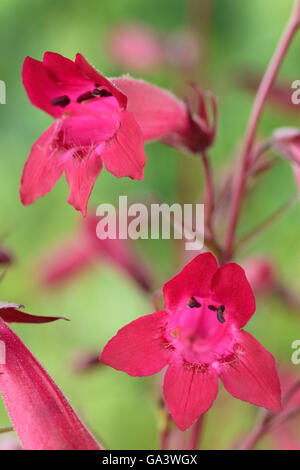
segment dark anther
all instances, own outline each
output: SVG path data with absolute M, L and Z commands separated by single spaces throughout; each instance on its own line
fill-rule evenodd
M 96 91 L 97 91 L 97 95 L 101 97 L 108 97 L 113 96 L 112 93 L 105 89 L 101 89 L 103 90 L 94 90 L 93 93 Z
M 93 96 L 92 92 L 88 91 L 89 92 L 84 93 L 77 98 L 77 102 L 80 103 L 89 99 L 90 99 L 94 98 L 94 94 Z
M 99 83 L 95 83 L 94 86 L 97 88 L 101 86 Z
M 92 91 L 92 95 L 95 96 L 101 96 L 101 90 L 100 90 L 97 88 L 96 88 Z
M 191 297 L 189 301 L 188 306 L 191 308 L 197 308 L 201 307 L 201 304 L 193 297 Z
M 63 107 L 67 106 L 70 102 L 70 100 L 68 96 L 67 95 L 63 95 L 53 99 L 51 102 L 51 105 L 55 106 L 59 106 Z
M 213 311 L 216 311 L 217 309 L 215 306 L 211 305 L 209 305 L 208 308 L 209 309 Z
M 220 323 L 225 323 L 226 321 L 223 315 L 225 310 L 225 309 L 224 305 L 221 305 L 217 310 L 217 318 Z

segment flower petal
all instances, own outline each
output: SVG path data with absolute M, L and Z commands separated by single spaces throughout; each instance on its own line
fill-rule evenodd
M 218 269 L 213 278 L 211 285 L 212 294 L 216 302 L 225 306 L 226 311 L 234 321 L 239 328 L 243 327 L 249 320 L 255 311 L 255 299 L 251 288 L 244 271 L 240 266 L 234 263 L 229 263 Z
M 66 178 L 70 189 L 70 193 L 67 201 L 77 210 L 81 211 L 84 217 L 86 216 L 87 210 L 87 204 L 95 182 L 103 167 L 100 153 L 103 146 L 101 143 L 96 149 L 84 150 L 77 150 L 75 148 L 72 156 L 66 160 L 65 167 Z
M 80 53 L 76 54 L 75 62 L 76 66 L 84 76 L 93 81 L 98 82 L 101 86 L 105 86 L 113 95 L 118 101 L 121 108 L 125 109 L 127 102 L 127 97 L 118 86 L 114 84 L 112 80 L 109 80 L 99 73 L 94 67 L 90 65 L 84 57 Z
M 1 367 L 0 382 L 0 389 L 13 425 L 25 450 L 101 450 L 100 446 L 84 426 L 61 391 L 43 368 L 12 330 L 0 319 L 0 339 L 4 342 L 6 350 L 6 363 Z
M 56 148 L 54 143 L 60 128 L 60 122 L 56 122 L 49 127 L 40 137 L 33 146 L 27 161 L 25 164 L 22 176 L 20 192 L 21 202 L 25 205 L 32 204 L 37 198 L 41 197 L 50 192 L 53 187 L 62 174 L 64 169 L 64 164 L 63 153 Z
M 189 126 L 187 110 L 184 103 L 178 99 L 171 93 L 167 91 L 143 81 L 131 78 L 112 78 L 112 83 L 120 89 L 128 98 L 127 110 L 131 112 L 141 129 L 143 136 L 146 141 L 158 139 L 168 134 L 186 132 Z
M 77 101 L 80 96 L 88 92 L 92 92 L 96 85 L 103 86 L 110 91 L 119 104 L 123 109 L 126 107 L 127 99 L 111 82 L 100 74 L 79 54 L 74 62 L 59 54 L 47 51 L 44 55 L 43 62 L 27 57 L 24 62 L 22 76 L 23 74 L 23 82 L 31 103 L 56 118 L 62 117 L 62 115 L 70 111 L 82 107 Z M 52 103 L 53 99 L 65 97 L 65 102 L 59 105 Z
M 51 115 L 52 117 L 57 118 L 63 114 L 64 108 L 57 106 L 52 106 L 51 102 L 54 98 L 65 94 L 65 90 L 49 76 L 49 74 L 43 63 L 30 57 L 27 57 L 24 62 L 22 74 L 24 87 L 32 104 L 42 110 Z
M 105 99 L 81 107 L 81 112 L 75 113 L 66 119 L 63 120 L 59 129 L 57 142 L 61 146 L 67 149 L 69 148 L 94 146 L 98 144 L 103 143 L 112 137 L 118 129 L 120 125 L 120 112 L 112 103 L 106 102 L 110 99 Z
M 215 257 L 210 253 L 205 253 L 197 256 L 186 266 L 183 269 L 180 273 L 164 285 L 163 290 L 165 302 L 165 307 L 167 311 L 174 312 L 181 301 L 184 297 L 189 298 L 195 295 L 205 297 L 209 295 L 211 281 L 213 276 L 217 270 L 218 266 Z
M 281 393 L 280 384 L 276 368 L 276 364 L 273 356 L 251 335 L 244 331 L 238 331 L 235 335 L 236 344 L 235 347 L 236 353 L 232 355 L 223 361 L 217 366 L 220 377 L 227 391 L 236 398 L 271 410 L 281 410 Z
M 0 302 L 0 317 L 4 322 L 9 323 L 47 323 L 55 321 L 61 319 L 66 319 L 62 317 L 38 316 L 29 314 L 19 311 L 20 308 L 23 308 L 23 306 L 19 304 Z
M 142 180 L 144 176 L 144 169 L 146 162 L 146 156 L 144 150 L 144 143 L 141 131 L 138 125 L 130 113 L 124 110 L 121 115 L 121 121 L 120 128 L 107 144 L 102 154 L 102 160 L 107 170 L 117 177 L 128 177 L 135 179 Z
M 168 320 L 168 314 L 162 310 L 149 315 L 141 317 L 122 328 L 108 343 L 105 347 L 100 357 L 100 361 L 109 366 L 133 376 L 148 376 L 157 373 L 167 365 L 172 352 L 170 345 L 164 337 L 164 333 Z
M 84 76 L 80 70 L 73 61 L 65 57 L 60 54 L 52 52 L 45 52 L 43 59 L 43 64 L 54 81 L 58 82 L 65 88 L 70 86 L 75 87 L 80 87 L 87 86 L 92 80 L 89 78 Z
M 216 373 L 212 370 L 203 365 L 194 364 L 190 364 L 178 359 L 169 366 L 165 374 L 164 381 L 164 396 L 170 412 L 176 425 L 183 431 L 190 427 L 197 419 L 211 407 L 218 393 L 218 378 Z

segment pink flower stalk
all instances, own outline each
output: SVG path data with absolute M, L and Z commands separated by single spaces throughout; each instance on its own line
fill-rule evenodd
M 14 437 L 5 437 L 1 439 L 0 440 L 0 451 L 5 450 L 11 450 L 15 451 L 18 450 L 22 450 L 22 448 L 20 444 L 16 438 Z
M 25 450 L 98 450 L 102 448 L 84 426 L 61 391 L 36 359 L 17 336 L 4 322 L 9 321 L 22 322 L 20 315 L 23 315 L 23 322 L 35 322 L 33 316 L 14 312 L 15 307 L 1 307 L 0 314 L 0 340 L 5 346 L 5 364 L 0 365 L 0 390 L 15 430 Z M 36 317 L 38 324 L 41 317 Z
M 146 72 L 161 65 L 164 58 L 164 54 L 162 41 L 158 34 L 150 28 L 142 24 L 134 23 L 130 23 L 115 28 L 110 35 L 109 40 L 109 45 L 110 57 L 114 59 L 114 61 L 125 69 L 141 72 Z
M 272 261 L 265 257 L 257 257 L 248 258 L 243 264 L 243 267 L 246 273 L 249 282 L 252 289 L 256 295 L 261 295 L 269 292 L 277 286 L 277 279 L 276 270 Z
M 271 438 L 275 448 L 282 450 L 300 450 L 300 442 L 298 429 L 300 424 L 299 413 L 292 419 L 288 419 L 285 423 L 284 419 L 291 415 L 294 411 L 299 410 L 300 404 L 300 388 L 294 389 L 295 384 L 299 382 L 299 375 L 290 367 L 286 367 L 280 369 L 280 380 L 282 388 L 282 392 L 283 396 L 288 396 L 291 392 L 292 389 L 297 390 L 291 395 L 280 414 L 283 423 L 274 427 L 271 431 Z
M 80 350 L 75 351 L 71 359 L 70 363 L 72 371 L 76 373 L 83 373 L 91 370 L 97 367 L 99 370 L 99 366 L 101 366 L 101 363 L 99 363 L 99 356 L 98 351 L 92 351 L 84 350 L 80 349 Z
M 291 98 L 291 84 L 293 80 L 284 82 L 282 81 L 274 84 L 268 95 L 267 99 L 270 104 L 276 106 L 280 111 L 284 111 L 290 114 L 292 113 L 294 114 L 299 112 L 298 107 L 293 104 Z M 261 76 L 260 76 L 252 71 L 247 71 L 242 74 L 239 80 L 242 86 L 250 91 L 257 92 L 257 90 L 261 81 Z
M 55 249 L 49 253 L 42 263 L 38 274 L 39 278 L 45 286 L 57 286 L 71 279 L 75 276 L 81 273 L 95 262 L 102 263 L 107 261 L 123 271 L 137 283 L 144 291 L 150 291 L 151 282 L 150 275 L 144 265 L 131 250 L 130 241 L 126 239 L 107 239 L 103 240 L 98 238 L 96 232 L 97 225 L 100 219 L 94 215 L 89 215 L 80 224 L 77 231 L 72 239 L 62 243 Z
M 277 410 L 281 409 L 281 391 L 274 358 L 253 336 L 242 330 L 255 311 L 255 300 L 243 269 L 235 263 L 229 263 L 219 268 L 216 260 L 212 254 L 206 253 L 198 256 L 192 261 L 176 276 L 164 285 L 165 310 L 139 318 L 123 328 L 108 343 L 101 354 L 100 361 L 114 368 L 125 372 L 133 376 L 147 376 L 155 374 L 168 365 L 164 378 L 164 395 L 166 403 L 176 424 L 180 429 L 185 430 L 212 406 L 218 391 L 218 378 L 220 378 L 228 392 L 237 398 L 268 409 Z
M 300 195 L 300 130 L 296 128 L 278 128 L 273 134 L 272 141 L 272 145 L 275 151 L 277 151 L 280 155 L 286 159 L 291 162 L 295 177 L 299 193 Z

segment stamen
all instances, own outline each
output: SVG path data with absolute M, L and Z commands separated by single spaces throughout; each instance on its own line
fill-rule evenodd
M 100 90 L 98 89 L 94 89 L 92 93 L 95 96 L 106 97 L 113 96 L 112 93 L 105 89 Z
M 225 323 L 226 321 L 223 315 L 225 310 L 225 309 L 224 305 L 221 305 L 217 310 L 217 318 L 220 323 Z
M 67 95 L 63 95 L 55 98 L 51 101 L 51 105 L 56 106 L 64 107 L 68 105 L 70 102 L 70 100 L 68 96 Z
M 209 305 L 208 308 L 209 309 L 213 311 L 216 311 L 217 309 L 215 306 L 211 305 Z
M 191 308 L 197 308 L 201 307 L 201 304 L 193 297 L 191 297 L 189 301 L 188 306 Z
M 101 94 L 101 90 L 100 90 L 97 88 L 96 88 L 91 92 L 93 96 L 100 96 Z
M 97 88 L 101 86 L 99 83 L 95 83 L 94 86 Z
M 89 99 L 90 99 L 94 98 L 94 94 L 93 96 L 92 92 L 88 91 L 89 92 L 84 93 L 77 98 L 77 102 L 80 103 Z

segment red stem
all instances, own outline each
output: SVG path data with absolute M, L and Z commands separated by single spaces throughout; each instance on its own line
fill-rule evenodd
M 289 420 L 300 413 L 300 407 L 296 407 L 291 410 L 287 413 L 285 413 L 286 406 L 299 390 L 300 386 L 300 381 L 297 381 L 292 385 L 283 398 L 282 402 L 283 406 L 282 410 L 278 412 L 264 411 L 261 417 L 258 422 L 254 428 L 242 443 L 239 448 L 239 450 L 252 450 L 257 444 L 261 438 L 275 427 L 280 425 Z
M 263 436 L 266 432 L 266 428 L 263 424 L 253 431 L 253 432 L 239 448 L 239 450 L 252 450 Z
M 206 220 L 206 225 L 210 233 L 211 238 L 213 239 L 212 216 L 214 208 L 214 185 L 212 172 L 210 163 L 208 158 L 205 152 L 201 153 L 203 163 L 205 175 L 205 198 Z
M 191 430 L 191 434 L 189 446 L 188 450 L 197 450 L 198 448 L 200 439 L 202 434 L 204 421 L 204 415 L 201 415 L 200 417 L 193 426 Z
M 260 84 L 249 119 L 244 142 L 241 159 L 241 164 L 238 170 L 236 185 L 234 191 L 229 223 L 225 247 L 225 260 L 231 259 L 233 252 L 233 247 L 237 224 L 241 208 L 241 204 L 245 189 L 245 185 L 247 178 L 247 173 L 252 162 L 252 153 L 255 136 L 265 102 L 270 91 L 276 79 L 278 72 L 295 34 L 300 25 L 300 0 L 296 0 L 294 9 L 280 40 L 264 76 Z
M 169 448 L 169 441 L 171 433 L 171 428 L 172 420 L 171 415 L 167 412 L 166 418 L 166 422 L 164 428 L 161 433 L 160 438 L 160 450 L 168 450 Z

